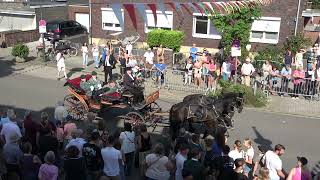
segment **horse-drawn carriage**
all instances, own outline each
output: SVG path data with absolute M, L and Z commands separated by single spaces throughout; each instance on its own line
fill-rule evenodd
M 88 112 L 92 111 L 97 112 L 104 108 L 132 108 L 132 111 L 126 115 L 128 121 L 134 125 L 143 122 L 150 117 L 152 113 L 159 112 L 161 107 L 155 102 L 159 97 L 159 90 L 156 91 L 145 97 L 144 96 L 144 101 L 138 104 L 133 104 L 133 95 L 120 88 L 120 90 L 114 93 L 102 94 L 99 102 L 92 100 L 92 98 L 87 96 L 86 94 L 80 87 L 81 78 L 78 77 L 73 79 L 68 80 L 65 84 L 69 93 L 64 99 L 64 105 L 67 109 L 69 115 L 74 119 L 79 120 L 83 120 Z M 92 75 L 86 75 L 86 80 L 90 79 Z
M 108 107 L 125 108 L 127 105 L 123 102 L 123 98 L 121 94 L 121 92 L 117 92 L 106 94 L 102 94 L 101 99 L 99 103 L 95 102 L 92 98 L 87 96 L 84 90 L 80 88 L 81 77 L 78 77 L 73 79 L 68 80 L 65 84 L 69 93 L 64 99 L 64 105 L 67 109 L 69 116 L 70 116 L 74 119 L 79 120 L 83 120 L 86 116 L 86 115 L 89 111 L 93 111 L 95 112 L 99 111 L 103 108 Z M 89 80 L 91 77 L 91 75 L 86 75 L 86 80 Z
M 169 121 L 165 122 L 164 118 L 162 117 L 166 114 L 161 112 L 161 109 L 157 102 L 155 102 L 159 99 L 160 93 L 158 89 L 147 96 L 145 98 L 144 102 L 140 103 L 142 104 L 134 105 L 132 107 L 133 111 L 130 112 L 123 116 L 119 116 L 119 118 L 123 119 L 125 123 L 129 123 L 134 127 L 138 127 L 143 124 L 144 124 L 148 127 L 152 127 L 153 129 L 152 131 L 156 130 L 155 129 L 160 123 L 169 125 Z

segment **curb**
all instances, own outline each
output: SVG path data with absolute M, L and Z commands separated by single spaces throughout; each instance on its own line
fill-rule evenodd
M 248 107 L 243 108 L 245 109 L 252 110 L 258 112 L 265 112 L 275 114 L 277 114 L 289 116 L 300 117 L 314 119 L 320 119 L 320 116 L 312 116 L 299 114 L 293 113 L 288 113 L 276 111 L 271 110 L 267 109 L 256 108 Z

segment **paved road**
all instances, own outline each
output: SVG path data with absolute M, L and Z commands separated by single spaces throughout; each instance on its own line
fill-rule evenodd
M 309 158 L 311 167 L 319 160 L 318 154 L 320 146 L 315 142 L 318 142 L 318 128 L 320 125 L 320 120 L 311 118 L 284 115 L 265 112 L 252 109 L 246 109 L 243 113 L 236 115 L 235 129 L 231 133 L 231 137 L 228 143 L 231 144 L 236 139 L 244 139 L 246 136 L 252 138 L 256 144 L 264 144 L 272 147 L 278 143 L 284 144 L 287 149 L 286 154 L 282 157 L 284 162 L 284 167 L 287 169 L 295 166 L 295 156 L 303 155 Z M 56 72 L 54 68 L 48 67 L 40 67 L 33 70 L 27 71 L 29 67 L 23 67 L 17 70 L 6 63 L 1 63 L 0 72 L 7 72 L 1 74 L 0 79 L 0 107 L 15 106 L 19 111 L 19 116 L 23 114 L 24 110 L 29 109 L 36 111 L 45 110 L 52 114 L 55 102 L 63 99 L 67 92 L 63 86 L 64 81 L 57 81 L 55 78 Z M 105 116 L 109 126 L 121 126 L 120 122 L 116 121 L 109 116 L 109 113 L 122 113 L 115 110 L 109 110 Z M 169 102 L 159 100 L 162 109 L 167 110 L 175 100 Z M 22 73 L 18 74 L 21 70 L 25 70 Z M 16 73 L 13 77 L 12 73 Z

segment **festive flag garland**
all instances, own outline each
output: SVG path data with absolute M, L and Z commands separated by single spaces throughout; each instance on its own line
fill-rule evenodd
M 193 13 L 199 13 L 208 15 L 213 14 L 217 12 L 224 14 L 235 13 L 233 12 L 241 11 L 242 8 L 250 8 L 256 6 L 272 4 L 272 0 L 243 0 L 237 1 L 239 0 L 225 1 L 218 1 L 212 0 L 212 1 L 207 2 L 179 3 L 175 2 L 155 3 L 130 3 L 122 4 L 128 13 L 131 20 L 135 29 L 137 30 L 137 22 L 135 9 L 137 9 L 139 14 L 145 22 L 147 20 L 146 11 L 146 5 L 151 10 L 154 17 L 155 27 L 157 24 L 157 8 L 166 16 L 165 12 L 166 10 L 166 6 L 169 6 L 173 10 L 179 14 L 183 16 L 183 10 L 187 12 L 188 14 L 193 15 Z M 117 3 L 111 5 L 113 10 L 115 13 L 117 18 L 122 25 L 123 23 L 123 19 L 121 11 L 121 4 Z

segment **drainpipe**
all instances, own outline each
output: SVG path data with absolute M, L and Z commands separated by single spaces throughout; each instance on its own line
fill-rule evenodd
M 296 17 L 295 27 L 294 34 L 296 37 L 297 33 L 298 25 L 299 21 L 300 9 L 301 4 L 301 0 L 299 0 L 298 3 L 298 5 Z
M 90 30 L 90 44 L 92 44 L 92 5 L 91 0 L 89 0 L 89 27 L 90 25 L 89 30 L 90 28 L 89 32 Z

